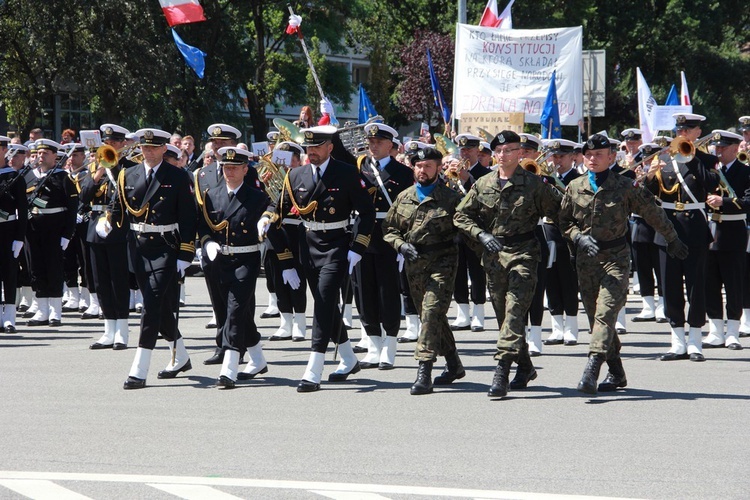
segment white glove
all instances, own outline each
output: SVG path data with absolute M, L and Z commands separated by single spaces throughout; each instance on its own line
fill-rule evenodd
M 100 217 L 97 222 L 95 229 L 97 235 L 103 238 L 107 238 L 111 231 L 112 227 L 109 221 L 104 217 Z
M 190 267 L 191 263 L 191 262 L 181 260 L 177 260 L 176 267 L 177 267 L 177 271 L 181 278 L 185 276 L 185 271 Z
M 65 251 L 67 248 L 69 244 L 70 240 L 66 238 L 62 237 L 60 241 L 60 245 L 63 251 Z
M 351 275 L 353 272 L 354 268 L 357 264 L 362 258 L 363 257 L 359 254 L 353 251 L 349 250 L 348 252 L 347 259 L 348 263 L 349 261 L 349 274 Z
M 83 216 L 81 214 L 77 214 L 76 217 L 76 224 L 81 224 L 83 221 Z
M 209 241 L 205 243 L 204 247 L 207 257 L 209 261 L 214 261 L 221 249 L 221 246 L 217 242 L 213 241 Z
M 18 258 L 20 254 L 20 252 L 24 245 L 24 243 L 25 242 L 16 240 L 12 242 L 12 248 L 13 256 L 14 258 Z
M 403 255 L 399 253 L 397 253 L 396 260 L 397 260 L 399 273 L 402 272 L 404 267 L 405 259 Z
M 283 269 L 282 274 L 283 283 L 289 285 L 293 290 L 297 290 L 300 286 L 301 282 L 298 274 L 295 268 L 284 270 Z
M 335 118 L 334 110 L 333 106 L 329 99 L 324 97 L 320 102 L 320 110 L 322 114 L 326 114 L 333 118 L 334 116 Z
M 288 25 L 293 28 L 296 28 L 300 26 L 302 21 L 302 17 L 298 15 L 293 14 L 289 16 Z
M 258 221 L 257 225 L 258 237 L 260 241 L 263 241 L 268 230 L 271 222 L 269 217 L 265 216 Z

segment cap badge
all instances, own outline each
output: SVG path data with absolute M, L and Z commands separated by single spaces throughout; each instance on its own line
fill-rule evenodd
M 222 128 L 218 126 L 212 130 L 212 135 L 215 137 L 221 135 L 222 131 Z
M 154 138 L 154 134 L 153 131 L 150 130 L 146 130 L 144 133 L 144 138 L 147 140 L 151 140 Z
M 113 131 L 112 127 L 106 127 L 105 130 L 105 134 L 110 135 L 114 134 L 113 133 Z
M 595 147 L 595 144 L 593 140 L 589 139 L 586 144 L 587 148 L 592 149 Z
M 309 131 L 305 132 L 305 139 L 308 140 L 312 140 L 314 136 L 314 134 L 312 131 Z
M 373 137 L 376 136 L 379 130 L 377 126 L 373 125 L 374 126 L 370 126 L 367 131 L 369 135 L 369 136 Z
M 459 141 L 459 145 L 462 146 L 466 146 L 468 142 L 468 139 L 466 137 L 462 137 Z
M 558 149 L 560 148 L 560 144 L 559 141 L 553 141 L 551 144 L 551 148 L 554 149 Z
M 722 136 L 721 133 L 718 132 L 714 134 L 713 139 L 717 141 L 721 140 Z
M 520 142 L 522 143 L 526 143 L 528 140 L 529 139 L 525 136 L 521 136 L 520 138 Z
M 233 160 L 235 157 L 236 153 L 234 149 L 229 149 L 226 153 L 226 158 L 229 160 Z
M 497 136 L 497 137 L 498 142 L 501 144 L 505 143 L 506 140 L 504 135 L 501 134 Z
M 687 120 L 685 116 L 683 115 L 678 115 L 676 118 L 676 123 L 679 124 L 684 124 Z
M 419 150 L 417 154 L 417 155 L 420 159 L 424 159 L 425 158 L 425 154 L 424 150 Z

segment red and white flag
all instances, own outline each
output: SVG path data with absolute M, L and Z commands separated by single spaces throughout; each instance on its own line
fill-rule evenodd
M 680 104 L 684 106 L 690 106 L 691 104 L 690 96 L 689 92 L 684 71 L 681 71 L 681 85 L 680 100 Z
M 198 22 L 206 20 L 203 10 L 198 0 L 159 0 L 161 6 L 170 27 L 183 24 Z
M 497 0 L 488 0 L 488 1 L 479 24 L 480 26 L 504 29 L 512 29 L 512 25 L 511 8 L 515 0 L 511 0 L 505 8 L 502 13 L 498 15 Z

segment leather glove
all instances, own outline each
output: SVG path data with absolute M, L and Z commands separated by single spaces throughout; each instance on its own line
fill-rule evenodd
M 24 245 L 24 241 L 17 241 L 17 240 L 12 242 L 12 250 L 13 256 L 14 258 L 18 258 L 20 254 L 20 252 Z
M 396 257 L 399 273 L 403 271 L 405 260 L 404 255 L 400 253 L 398 253 Z
M 66 238 L 62 237 L 60 241 L 60 245 L 63 251 L 65 251 L 67 248 L 69 244 L 70 240 Z
M 177 260 L 176 267 L 177 267 L 177 271 L 180 277 L 184 277 L 185 275 L 185 271 L 190 267 L 191 263 L 191 262 L 181 260 Z
M 288 284 L 292 289 L 292 290 L 296 290 L 300 287 L 301 281 L 297 272 L 293 267 L 292 269 L 287 269 L 282 271 L 282 279 L 284 284 Z
M 409 243 L 403 243 L 399 249 L 399 253 L 405 257 L 410 262 L 414 262 L 418 259 L 419 255 L 417 251 L 415 246 Z
M 494 253 L 498 253 L 503 250 L 503 245 L 492 234 L 488 232 L 483 232 L 478 235 L 478 239 L 483 245 L 487 251 Z
M 588 235 L 579 234 L 575 239 L 575 244 L 582 252 L 591 257 L 595 257 L 599 252 L 599 248 L 596 241 L 592 236 Z
M 221 247 L 217 242 L 213 241 L 209 241 L 204 245 L 204 249 L 206 253 L 206 257 L 207 257 L 209 261 L 214 261 L 218 254 L 220 253 Z
M 269 217 L 264 216 L 258 221 L 257 225 L 258 237 L 260 241 L 263 241 L 268 230 L 271 222 Z
M 686 259 L 689 253 L 689 250 L 686 244 L 682 242 L 679 238 L 675 238 L 674 240 L 668 243 L 666 249 L 667 253 L 670 257 L 682 260 Z
M 112 227 L 109 221 L 104 217 L 98 219 L 95 230 L 97 235 L 103 238 L 107 238 L 111 231 Z
M 301 16 L 293 14 L 289 16 L 288 21 L 288 25 L 293 28 L 298 28 L 301 24 L 302 20 Z
M 362 259 L 361 255 L 353 251 L 349 250 L 347 256 L 347 260 L 349 263 L 349 274 L 351 275 L 353 272 L 354 268 L 358 262 Z

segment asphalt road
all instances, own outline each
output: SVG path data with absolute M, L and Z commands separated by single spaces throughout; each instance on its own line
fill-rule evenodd
M 137 345 L 137 317 L 131 316 L 131 348 L 125 351 L 90 351 L 87 346 L 100 336 L 101 323 L 66 314 L 61 329 L 19 327 L 18 334 L 0 334 L 0 498 L 334 498 L 338 499 L 457 498 L 541 498 L 542 494 L 642 498 L 748 498 L 750 483 L 746 470 L 749 459 L 750 351 L 705 350 L 707 362 L 660 362 L 657 355 L 670 347 L 667 324 L 629 322 L 622 352 L 629 385 L 624 391 L 591 397 L 574 390 L 586 361 L 589 333 L 581 333 L 578 347 L 545 347 L 543 356 L 533 359 L 540 375 L 525 391 L 512 392 L 505 400 L 492 400 L 486 396 L 495 365 L 492 358 L 498 327 L 489 309 L 486 332 L 457 334 L 460 355 L 467 370 L 466 378 L 429 396 L 409 396 L 417 365 L 412 354 L 414 344 L 399 344 L 397 367 L 392 371 L 364 370 L 347 383 L 324 383 L 335 364 L 329 351 L 321 392 L 300 395 L 294 390 L 308 359 L 309 343 L 263 342 L 270 369 L 265 377 L 239 384 L 234 391 L 219 391 L 214 386 L 220 367 L 201 364 L 213 351 L 213 332 L 203 328 L 211 315 L 203 279 L 194 277 L 187 282 L 187 305 L 181 310 L 180 321 L 194 369 L 175 380 L 157 380 L 156 373 L 169 361 L 166 343 L 159 340 L 145 390 L 122 390 Z M 264 339 L 277 330 L 278 319 L 257 320 Z M 267 292 L 262 280 L 257 288 L 257 316 L 265 307 Z M 629 318 L 638 312 L 640 300 L 631 294 L 628 305 Z M 544 338 L 549 334 L 549 317 L 545 317 Z M 354 339 L 360 335 L 355 313 Z

